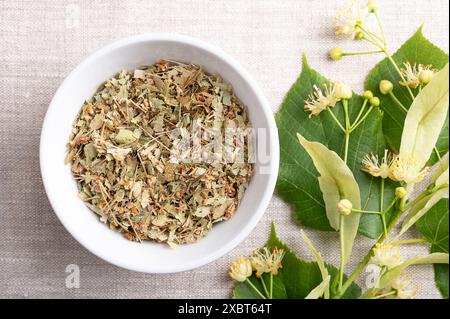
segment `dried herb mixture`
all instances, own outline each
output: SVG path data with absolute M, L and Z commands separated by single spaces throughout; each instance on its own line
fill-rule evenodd
M 124 234 L 125 238 L 136 241 L 151 240 L 167 243 L 171 246 L 195 242 L 206 235 L 214 223 L 230 219 L 238 206 L 252 174 L 253 166 L 249 161 L 226 161 L 218 155 L 201 161 L 191 155 L 204 152 L 193 152 L 196 147 L 204 149 L 212 142 L 206 134 L 199 134 L 197 142 L 192 142 L 196 124 L 205 130 L 212 129 L 222 133 L 228 128 L 250 128 L 246 109 L 233 94 L 231 86 L 223 81 L 219 75 L 208 75 L 198 66 L 163 60 L 152 66 L 146 66 L 131 72 L 123 71 L 103 84 L 91 99 L 84 103 L 73 125 L 66 162 L 71 163 L 73 175 L 77 183 L 80 197 L 92 211 L 99 215 L 101 221 Z M 248 143 L 239 144 L 239 139 L 227 140 L 226 150 L 231 146 L 247 155 Z M 186 147 L 174 152 L 183 142 Z

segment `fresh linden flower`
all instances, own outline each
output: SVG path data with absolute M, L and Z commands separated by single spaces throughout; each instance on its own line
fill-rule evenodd
M 382 94 L 385 95 L 389 94 L 393 89 L 394 88 L 392 82 L 388 80 L 381 80 L 379 84 L 379 89 Z
M 386 267 L 390 269 L 399 265 L 403 262 L 400 254 L 398 250 L 398 247 L 388 243 L 377 243 L 373 251 L 373 255 L 370 261 L 370 263 L 377 265 L 381 267 Z
M 229 273 L 230 277 L 237 281 L 242 282 L 243 282 L 249 277 L 252 275 L 252 265 L 249 259 L 242 256 L 239 256 L 236 261 L 231 264 L 230 269 L 231 270 Z
M 314 91 L 309 95 L 309 99 L 305 101 L 304 110 L 311 112 L 309 117 L 318 115 L 329 107 L 334 107 L 339 100 L 336 98 L 335 93 L 334 86 L 324 86 L 324 90 L 322 90 L 315 85 L 314 86 Z
M 398 82 L 403 86 L 407 86 L 413 89 L 417 88 L 420 85 L 425 85 L 429 83 L 433 77 L 436 71 L 431 65 L 421 65 L 423 64 L 415 65 L 417 64 L 412 65 L 408 62 L 404 62 L 404 67 L 400 70 L 405 80 Z
M 392 289 L 396 291 L 396 295 L 395 296 L 400 299 L 410 299 L 416 295 L 417 291 L 418 290 L 416 286 L 412 284 L 412 282 L 410 278 L 405 276 L 400 276 L 395 279 L 394 280 L 391 284 Z
M 364 20 L 368 13 L 368 9 L 367 6 L 362 6 L 355 0 L 353 0 L 351 6 L 347 8 L 337 10 L 335 18 L 336 32 L 337 35 L 350 35 L 354 39 L 358 33 L 358 26 L 362 24 Z
M 422 165 L 413 157 L 408 155 L 397 155 L 394 160 L 391 166 L 391 173 L 390 178 L 395 181 L 399 182 L 403 182 L 407 184 L 414 184 L 419 182 L 423 180 L 425 176 L 427 176 L 429 172 L 429 168 Z
M 278 275 L 278 269 L 282 267 L 282 260 L 284 256 L 284 251 L 281 249 L 275 248 L 271 251 L 266 247 L 262 248 L 262 249 L 255 251 L 251 258 L 251 262 L 252 268 L 256 271 L 256 275 L 259 279 L 263 273 L 271 273 L 274 275 Z
M 391 166 L 394 161 L 394 155 L 387 150 L 386 149 L 383 157 L 380 162 L 378 156 L 373 154 L 374 153 L 365 155 L 362 161 L 363 168 L 362 171 L 366 172 L 375 177 L 380 177 L 384 179 L 390 177 L 391 173 Z

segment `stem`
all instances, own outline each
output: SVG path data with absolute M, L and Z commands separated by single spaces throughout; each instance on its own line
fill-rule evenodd
M 380 199 L 380 204 L 381 218 L 383 226 L 384 235 L 387 236 L 387 230 L 385 214 L 386 212 L 385 213 L 383 209 L 384 203 L 384 189 L 385 181 L 383 178 L 381 182 Z
M 344 247 L 344 234 L 343 230 L 344 222 L 344 218 L 341 214 L 340 219 L 340 261 L 339 276 L 339 280 L 338 291 L 341 291 L 343 287 L 344 269 L 345 265 L 344 258 L 345 254 Z
M 383 26 L 379 15 L 377 10 L 375 10 L 374 12 L 380 31 L 382 36 L 382 40 L 385 47 L 387 43 L 385 34 Z
M 352 212 L 357 213 L 373 214 L 377 214 L 380 215 L 381 213 L 382 212 L 376 211 L 372 211 L 362 210 L 356 209 L 352 209 Z
M 358 28 L 372 38 L 372 40 L 377 41 L 383 41 L 383 39 L 377 35 L 361 26 L 362 25 L 358 25 Z
M 255 291 L 262 299 L 267 299 L 259 290 L 247 277 L 246 281 Z
M 261 276 L 260 279 L 261 282 L 264 290 L 266 294 L 266 296 L 270 299 L 271 299 L 270 294 L 266 286 L 263 276 Z
M 344 162 L 347 163 L 348 157 L 349 142 L 351 123 L 350 125 L 350 121 L 348 109 L 348 100 L 343 100 L 342 103 L 343 103 L 345 119 L 345 126 L 346 124 L 345 131 L 345 143 L 344 158 Z
M 367 55 L 381 53 L 385 52 L 382 50 L 375 50 L 373 51 L 356 52 L 351 52 L 343 53 L 342 56 L 350 56 Z
M 388 59 L 394 67 L 397 72 L 400 76 L 403 81 L 406 82 L 406 80 L 402 74 L 399 68 L 396 63 L 393 59 L 391 55 L 385 50 L 385 54 Z M 415 97 L 411 89 L 407 86 L 406 87 L 413 101 L 415 98 Z
M 369 100 L 365 99 L 359 113 L 358 114 L 352 125 L 352 126 L 357 123 L 364 111 L 367 104 Z
M 364 269 L 369 262 L 372 256 L 373 248 L 375 248 L 376 244 L 383 242 L 387 235 L 382 234 L 375 245 L 372 246 L 372 247 L 350 276 L 348 277 L 346 281 L 343 285 L 341 289 L 340 289 L 336 298 L 340 298 L 360 274 Z M 405 210 L 405 197 L 400 202 L 397 212 L 394 216 L 389 223 L 387 227 L 387 232 L 390 232 L 404 212 Z
M 328 108 L 327 109 L 334 120 L 344 133 L 346 131 L 342 125 L 331 110 L 332 109 Z
M 273 299 L 273 275 L 274 274 L 270 273 L 270 299 Z
M 396 242 L 391 242 L 392 245 L 404 245 L 408 244 L 423 243 L 428 243 L 428 242 L 426 239 L 422 238 L 419 239 L 412 239 L 404 240 Z
M 396 103 L 396 104 L 400 106 L 402 110 L 406 113 L 408 112 L 408 110 L 398 99 L 394 94 L 392 91 L 389 94 L 391 97 Z
M 350 129 L 350 133 L 356 129 L 367 117 L 375 107 L 373 106 L 370 107 L 370 108 L 358 123 L 357 123 Z
M 440 155 L 439 151 L 435 145 L 434 150 L 434 151 L 436 155 L 437 156 L 439 161 L 443 160 L 442 159 Z

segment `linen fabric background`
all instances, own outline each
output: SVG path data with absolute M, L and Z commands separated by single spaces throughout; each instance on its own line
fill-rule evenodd
M 137 273 L 115 267 L 96 257 L 77 243 L 61 225 L 48 202 L 41 180 L 39 166 L 39 139 L 43 117 L 54 93 L 67 74 L 81 61 L 94 51 L 118 39 L 136 34 L 154 32 L 170 32 L 194 36 L 220 47 L 241 62 L 258 81 L 275 112 L 301 70 L 301 56 L 303 52 L 307 54 L 311 66 L 330 78 L 346 82 L 357 90 L 362 90 L 363 81 L 368 72 L 382 56 L 370 56 L 347 58 L 339 62 L 330 62 L 326 57 L 329 48 L 339 45 L 351 51 L 362 49 L 361 44 L 338 38 L 333 34 L 332 19 L 335 9 L 346 5 L 345 1 L 280 0 L 116 1 L 36 1 L 30 0 L 14 1 L 0 0 L 0 271 L 0 297 L 7 298 L 95 298 L 229 298 L 233 281 L 227 277 L 228 264 L 239 255 L 247 255 L 267 241 L 271 221 L 275 222 L 279 236 L 300 256 L 307 259 L 313 258 L 299 238 L 299 225 L 292 219 L 290 207 L 274 195 L 264 216 L 248 238 L 230 253 L 210 264 L 188 272 L 161 275 Z M 408 0 L 394 1 L 380 0 L 382 17 L 392 53 L 425 22 L 424 35 L 448 52 L 449 4 L 448 0 Z M 307 233 L 328 261 L 338 266 L 339 242 L 337 234 L 314 231 L 307 229 Z M 412 279 L 418 284 L 420 298 L 439 298 L 431 265 L 411 268 Z M 80 266 L 80 289 L 66 289 L 66 268 L 70 263 Z M 348 267 L 352 269 L 373 243 L 365 238 L 359 238 L 354 252 L 355 257 Z M 401 251 L 406 256 L 428 252 L 424 245 L 410 245 Z M 371 273 L 365 271 L 359 283 L 364 287 Z M 409 237 L 416 237 L 417 233 L 411 232 Z

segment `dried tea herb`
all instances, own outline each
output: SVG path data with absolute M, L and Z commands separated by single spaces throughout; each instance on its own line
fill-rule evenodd
M 72 172 L 78 186 L 80 197 L 90 209 L 100 216 L 100 220 L 124 234 L 125 238 L 136 241 L 151 240 L 167 243 L 171 246 L 195 242 L 206 235 L 214 223 L 231 218 L 237 208 L 253 172 L 253 165 L 248 159 L 248 144 L 235 137 L 225 138 L 224 149 L 226 155 L 211 151 L 211 134 L 197 133 L 199 128 L 206 132 L 225 135 L 228 128 L 250 129 L 246 107 L 233 95 L 232 88 L 217 75 L 208 75 L 199 66 L 163 60 L 151 66 L 145 66 L 133 72 L 123 71 L 103 84 L 91 99 L 84 103 L 73 125 L 66 162 L 72 164 Z M 244 153 L 244 160 L 235 160 L 238 153 Z

